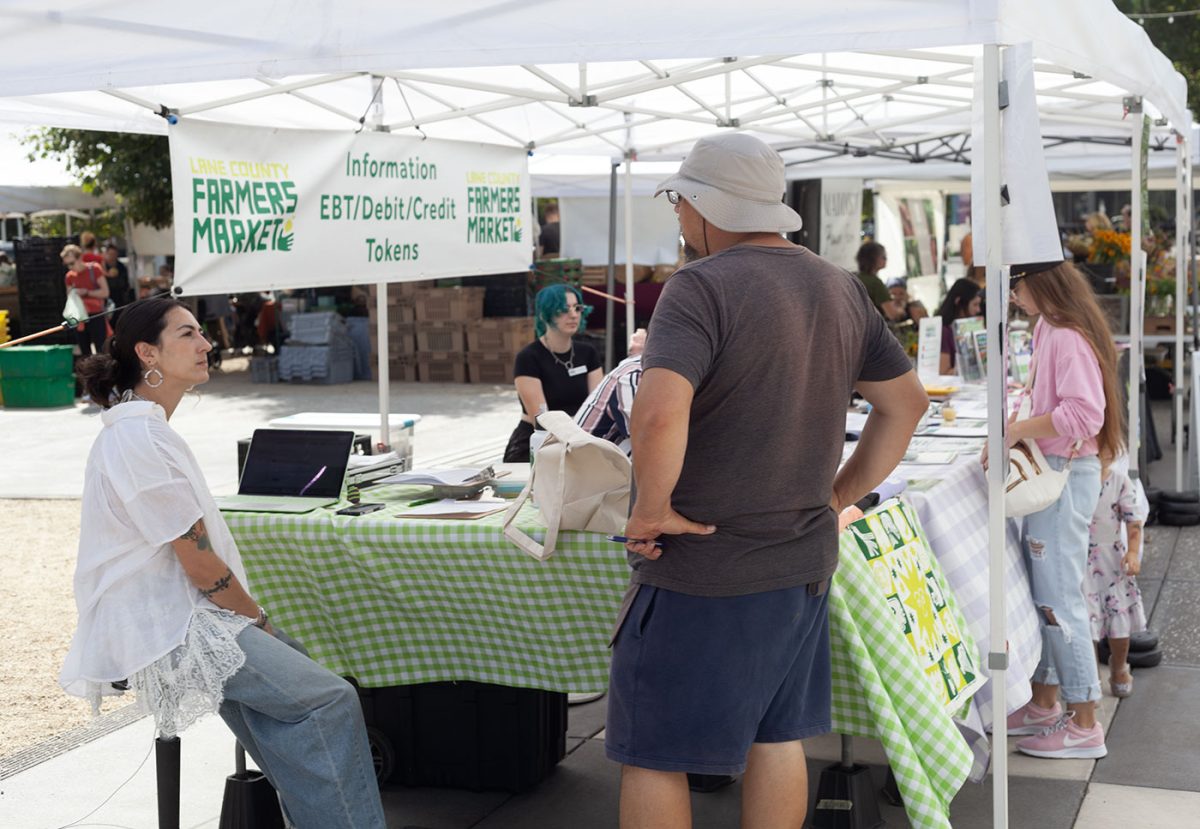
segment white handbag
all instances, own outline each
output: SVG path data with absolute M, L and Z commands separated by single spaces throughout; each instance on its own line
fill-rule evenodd
M 1039 512 L 1055 503 L 1060 497 L 1069 477 L 1072 459 L 1082 442 L 1076 442 L 1071 458 L 1063 469 L 1059 471 L 1050 466 L 1034 439 L 1018 441 L 1009 451 L 1009 467 L 1006 481 L 1005 512 L 1008 517 L 1015 518 Z M 1036 374 L 1036 363 L 1031 366 L 1028 390 L 1024 395 L 1015 422 L 1029 419 L 1032 405 L 1031 401 L 1033 385 Z
M 545 561 L 554 553 L 559 530 L 580 530 L 610 534 L 621 534 L 628 519 L 631 475 L 631 464 L 624 452 L 611 442 L 593 436 L 580 428 L 566 412 L 553 411 L 540 414 L 537 419 L 549 434 L 536 453 L 528 484 L 507 511 L 503 521 L 503 530 L 506 537 L 534 558 Z M 540 544 L 514 524 L 516 516 L 531 493 L 547 530 L 544 543 Z

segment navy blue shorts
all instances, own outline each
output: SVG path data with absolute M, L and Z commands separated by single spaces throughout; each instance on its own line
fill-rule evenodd
M 815 596 L 806 586 L 733 597 L 698 597 L 642 584 L 618 629 L 613 645 L 605 745 L 608 758 L 624 764 L 663 771 L 720 774 L 742 774 L 751 744 L 793 741 L 831 731 L 831 674 L 826 590 Z

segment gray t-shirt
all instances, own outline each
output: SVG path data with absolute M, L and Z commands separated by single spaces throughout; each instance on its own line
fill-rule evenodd
M 830 577 L 837 565 L 836 517 L 828 505 L 844 442 L 847 407 L 856 381 L 886 381 L 910 372 L 912 365 L 855 276 L 805 249 L 741 245 L 682 267 L 667 283 L 651 321 L 642 367 L 670 369 L 687 379 L 694 388 L 685 461 L 671 502 L 684 517 L 718 527 L 714 536 L 664 536 L 662 557 L 653 561 L 630 553 L 634 581 L 694 595 L 732 596 L 793 587 Z

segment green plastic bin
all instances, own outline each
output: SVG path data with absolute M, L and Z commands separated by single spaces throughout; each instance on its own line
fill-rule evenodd
M 43 345 L 41 346 L 22 346 L 0 349 L 0 375 L 6 379 L 19 378 L 55 378 L 60 379 L 73 376 L 73 347 L 65 345 Z
M 8 408 L 47 408 L 73 406 L 74 402 L 75 381 L 73 376 L 62 377 L 45 377 L 13 378 L 6 376 L 0 379 L 0 392 L 3 396 L 4 406 Z

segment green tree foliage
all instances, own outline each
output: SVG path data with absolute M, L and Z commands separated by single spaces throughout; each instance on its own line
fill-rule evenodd
M 1184 76 L 1188 84 L 1188 106 L 1194 117 L 1200 113 L 1200 16 L 1194 15 L 1175 16 L 1173 21 L 1165 17 L 1148 17 L 1142 19 L 1146 33 L 1157 48 L 1172 60 L 1176 69 Z M 1200 3 L 1195 0 L 1115 0 L 1116 7 L 1137 21 L 1139 14 L 1165 14 L 1173 12 L 1190 11 L 1200 8 Z
M 64 162 L 70 172 L 78 178 L 84 190 L 98 194 L 105 192 L 113 193 L 124 212 L 132 221 L 162 228 L 169 226 L 173 221 L 168 139 L 164 136 L 54 128 L 45 128 L 33 132 L 25 140 L 30 149 L 30 159 L 41 157 L 58 159 Z

